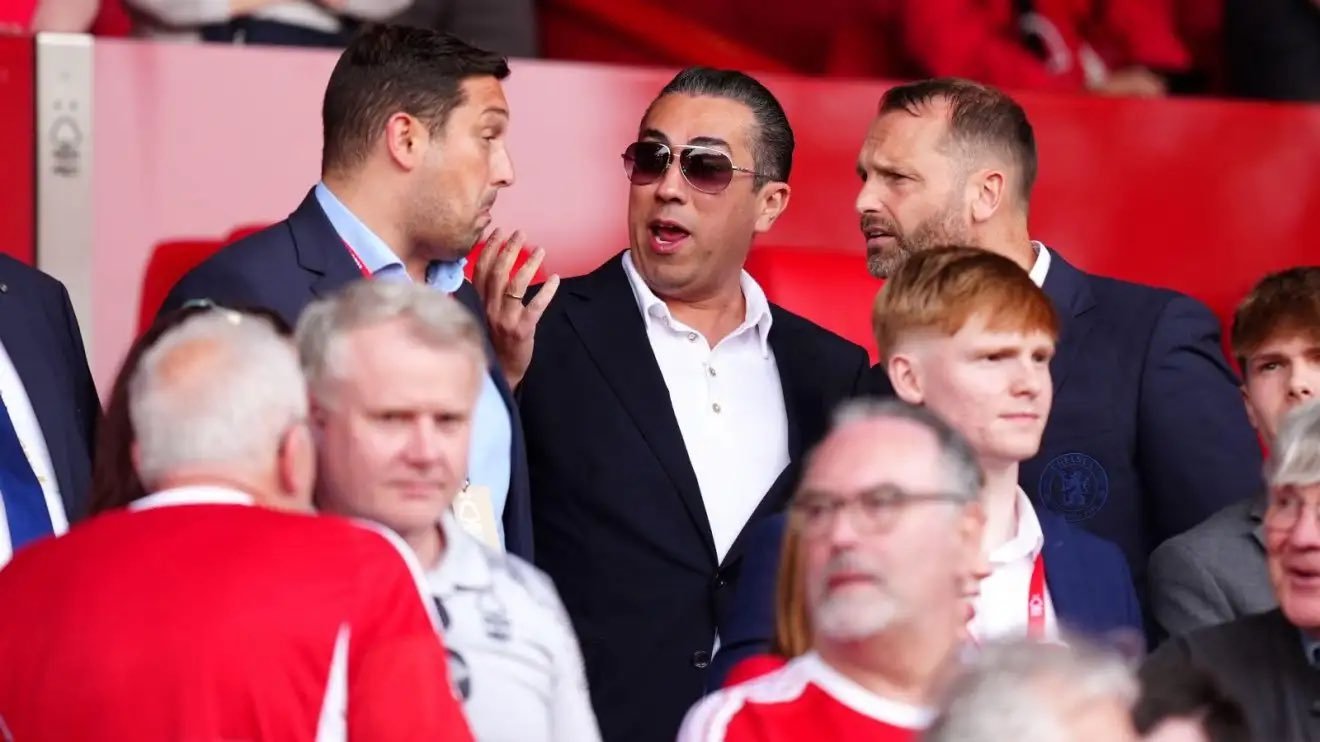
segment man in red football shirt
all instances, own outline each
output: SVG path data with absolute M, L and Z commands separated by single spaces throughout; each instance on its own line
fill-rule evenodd
M 450 688 L 437 620 L 420 594 L 421 575 L 397 537 L 332 516 L 314 516 L 310 507 L 315 460 L 307 419 L 307 391 L 292 348 L 265 319 L 218 308 L 183 321 L 143 355 L 130 383 L 130 415 L 136 436 L 136 465 L 149 494 L 126 509 L 101 515 L 61 537 L 29 544 L 0 575 L 0 739 L 257 740 L 430 739 L 469 742 L 472 737 Z
M 931 721 L 933 694 L 959 648 L 966 616 L 964 597 L 968 579 L 980 565 L 979 551 L 984 519 L 978 500 L 984 477 L 966 440 L 930 412 L 895 401 L 855 402 L 842 410 L 835 428 L 808 459 L 802 484 L 791 506 L 789 525 L 799 536 L 812 649 L 777 671 L 715 693 L 690 710 L 680 733 L 679 742 L 774 742 L 804 739 L 886 742 L 912 740 Z

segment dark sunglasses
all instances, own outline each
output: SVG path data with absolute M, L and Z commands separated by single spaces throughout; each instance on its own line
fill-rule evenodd
M 735 166 L 728 154 L 717 149 L 693 145 L 672 145 L 651 141 L 640 141 L 629 145 L 622 155 L 626 174 L 633 185 L 649 185 L 661 179 L 674 159 L 674 152 L 677 151 L 680 170 L 686 181 L 696 190 L 709 194 L 716 194 L 726 189 L 731 182 L 735 172 L 762 175 L 751 169 Z

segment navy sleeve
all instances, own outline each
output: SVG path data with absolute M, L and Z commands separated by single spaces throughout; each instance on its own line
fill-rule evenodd
M 1260 490 L 1262 458 L 1260 447 L 1247 419 L 1236 376 L 1228 366 L 1221 349 L 1219 322 L 1203 304 L 1184 296 L 1177 296 L 1165 306 L 1152 334 L 1142 375 L 1138 416 L 1138 464 L 1144 489 L 1149 493 L 1148 514 L 1152 527 L 1148 542 L 1157 545 L 1195 525 L 1221 509 Z
M 782 514 L 772 516 L 759 523 L 749 535 L 741 572 L 724 623 L 719 627 L 720 647 L 712 661 L 708 678 L 708 692 L 720 688 L 731 669 L 744 659 L 768 651 L 774 632 L 774 609 L 777 578 L 786 518 Z

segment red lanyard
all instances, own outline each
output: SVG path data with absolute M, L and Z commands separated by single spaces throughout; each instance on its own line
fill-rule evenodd
M 344 245 L 347 251 L 361 273 L 365 277 L 370 278 L 372 274 L 368 269 L 365 264 L 357 253 L 345 239 L 344 241 Z
M 1045 574 L 1043 558 L 1043 554 L 1038 554 L 1035 560 L 1029 588 L 1027 607 L 1027 637 L 1034 641 L 1044 640 L 1045 636 L 1045 612 Z
M 1043 554 L 1038 554 L 1034 561 L 1033 569 L 1029 585 L 1027 604 L 1027 637 L 1034 641 L 1040 641 L 1045 639 L 1046 609 L 1045 611 L 1046 587 Z M 982 642 L 969 630 L 968 636 L 973 646 L 980 647 Z

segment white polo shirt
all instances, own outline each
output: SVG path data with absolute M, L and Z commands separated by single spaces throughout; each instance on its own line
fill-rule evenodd
M 427 574 L 428 585 L 440 611 L 445 644 L 450 658 L 450 671 L 475 738 L 480 742 L 599 742 L 600 734 L 591 704 L 578 640 L 551 580 L 519 557 L 489 549 L 461 527 L 448 511 L 440 521 L 446 544 L 441 563 Z

